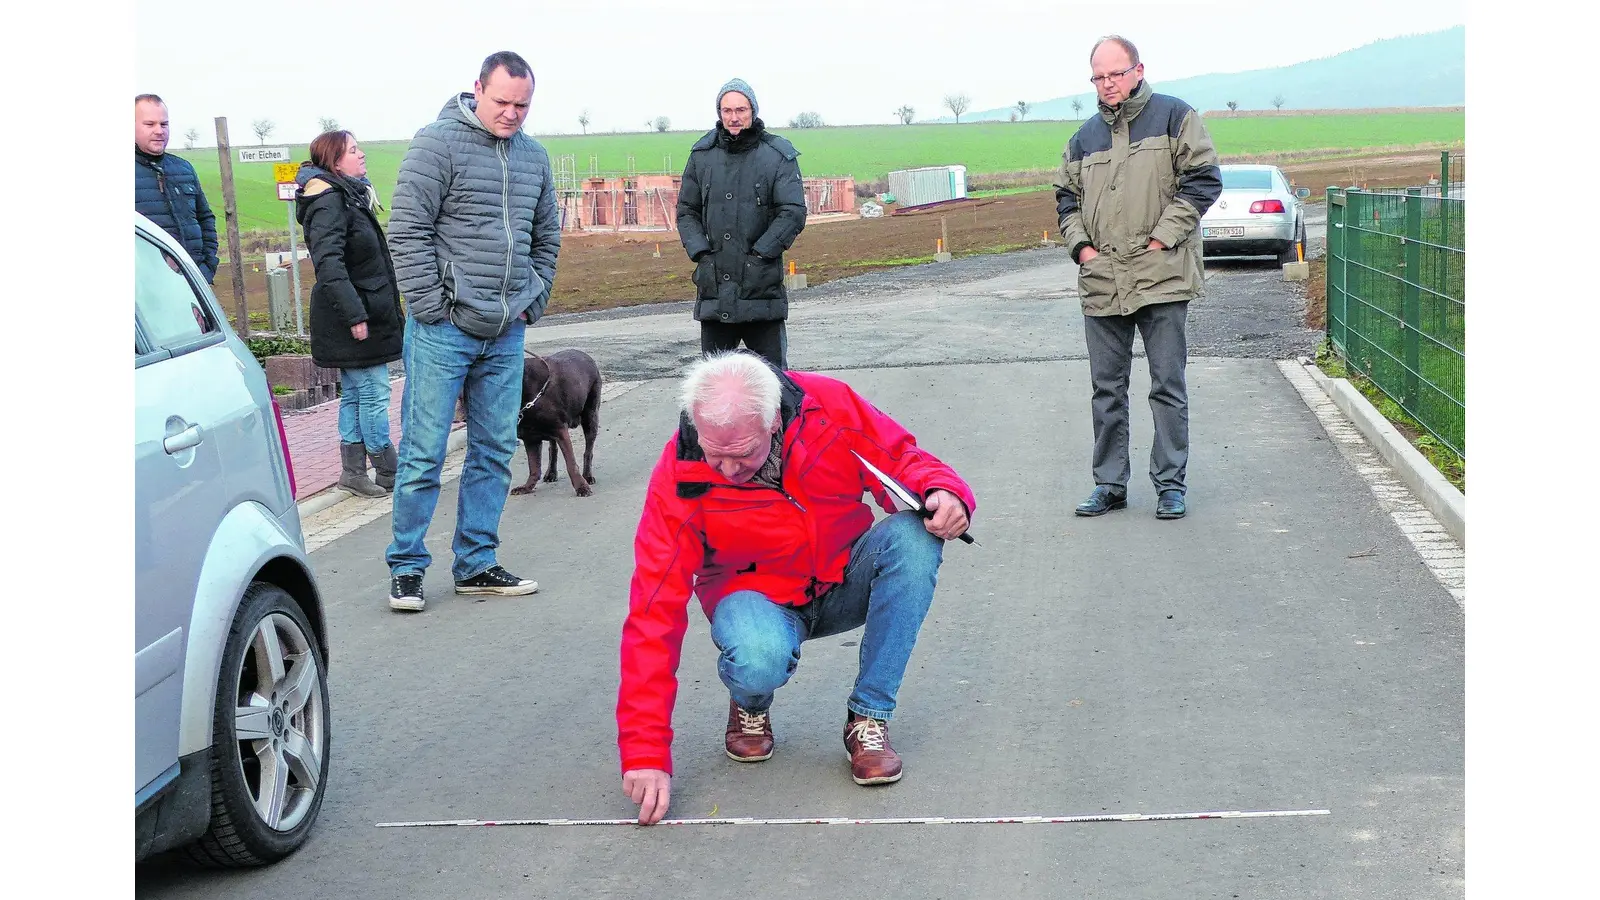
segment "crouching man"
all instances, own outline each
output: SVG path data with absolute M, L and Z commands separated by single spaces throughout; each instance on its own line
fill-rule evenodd
M 672 716 L 690 593 L 698 596 L 719 652 L 718 673 L 731 694 L 724 750 L 736 762 L 760 762 L 773 756 L 774 738 L 770 712 L 775 693 L 796 671 L 802 642 L 865 626 L 855 687 L 848 699 L 843 738 L 856 784 L 890 784 L 901 779 L 902 762 L 889 743 L 886 727 L 915 642 L 932 600 L 945 541 L 965 533 L 976 504 L 971 489 L 950 467 L 919 446 L 908 431 L 838 380 L 813 373 L 781 372 L 748 351 L 715 353 L 691 366 L 682 383 L 680 424 L 654 468 L 635 540 L 636 565 L 621 643 L 621 681 L 617 713 L 624 792 L 639 806 L 641 825 L 661 821 L 670 803 Z M 919 494 L 932 517 L 902 511 L 877 522 L 862 496 L 869 491 L 885 510 L 893 510 L 889 496 L 863 459 Z

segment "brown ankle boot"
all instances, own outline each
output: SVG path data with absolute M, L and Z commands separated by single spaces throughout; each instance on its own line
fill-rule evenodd
M 725 737 L 725 750 L 729 758 L 742 762 L 757 762 L 766 760 L 772 756 L 774 744 L 769 712 L 751 713 L 739 707 L 736 702 L 730 699 L 730 708 Z
M 851 765 L 852 778 L 858 785 L 868 785 L 894 783 L 902 777 L 902 764 L 899 757 L 889 744 L 885 721 L 859 716 L 850 711 L 847 717 L 847 723 L 844 733 L 844 742 Z

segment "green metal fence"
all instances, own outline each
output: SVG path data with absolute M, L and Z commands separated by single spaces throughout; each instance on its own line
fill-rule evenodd
M 1441 151 L 1441 173 L 1439 177 L 1441 194 L 1446 197 L 1453 196 L 1460 196 L 1465 186 L 1465 153 L 1458 151 L 1454 152 L 1448 151 Z
M 1330 187 L 1327 194 L 1328 224 L 1326 285 L 1328 337 L 1349 368 L 1367 377 L 1446 446 L 1465 459 L 1465 200 L 1424 195 L 1417 187 L 1403 193 L 1363 191 Z

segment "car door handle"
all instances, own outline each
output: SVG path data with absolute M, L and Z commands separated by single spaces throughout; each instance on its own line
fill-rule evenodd
M 164 451 L 168 454 L 175 454 L 192 448 L 200 444 L 204 438 L 198 425 L 191 425 L 178 433 L 165 438 L 163 442 Z

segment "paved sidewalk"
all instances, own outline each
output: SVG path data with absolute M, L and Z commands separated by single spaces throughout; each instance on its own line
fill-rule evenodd
M 389 517 L 392 511 L 392 495 L 370 498 L 346 495 L 342 501 L 303 514 L 302 526 L 307 552 L 314 552 L 367 524 Z M 466 451 L 464 441 L 462 446 L 454 448 L 447 454 L 441 474 L 441 486 L 447 486 L 460 476 Z M 601 403 L 610 402 L 639 386 L 641 381 L 611 381 L 603 385 Z M 517 465 L 514 458 L 513 484 L 519 483 L 527 471 Z
M 301 501 L 334 486 L 338 481 L 341 470 L 338 427 L 339 400 L 335 399 L 304 410 L 283 413 L 283 421 L 296 480 L 296 500 Z M 405 381 L 402 377 L 391 382 L 392 396 L 390 407 L 391 439 L 398 444 L 401 436 L 400 410 Z M 453 430 L 464 427 L 464 423 L 454 423 Z

